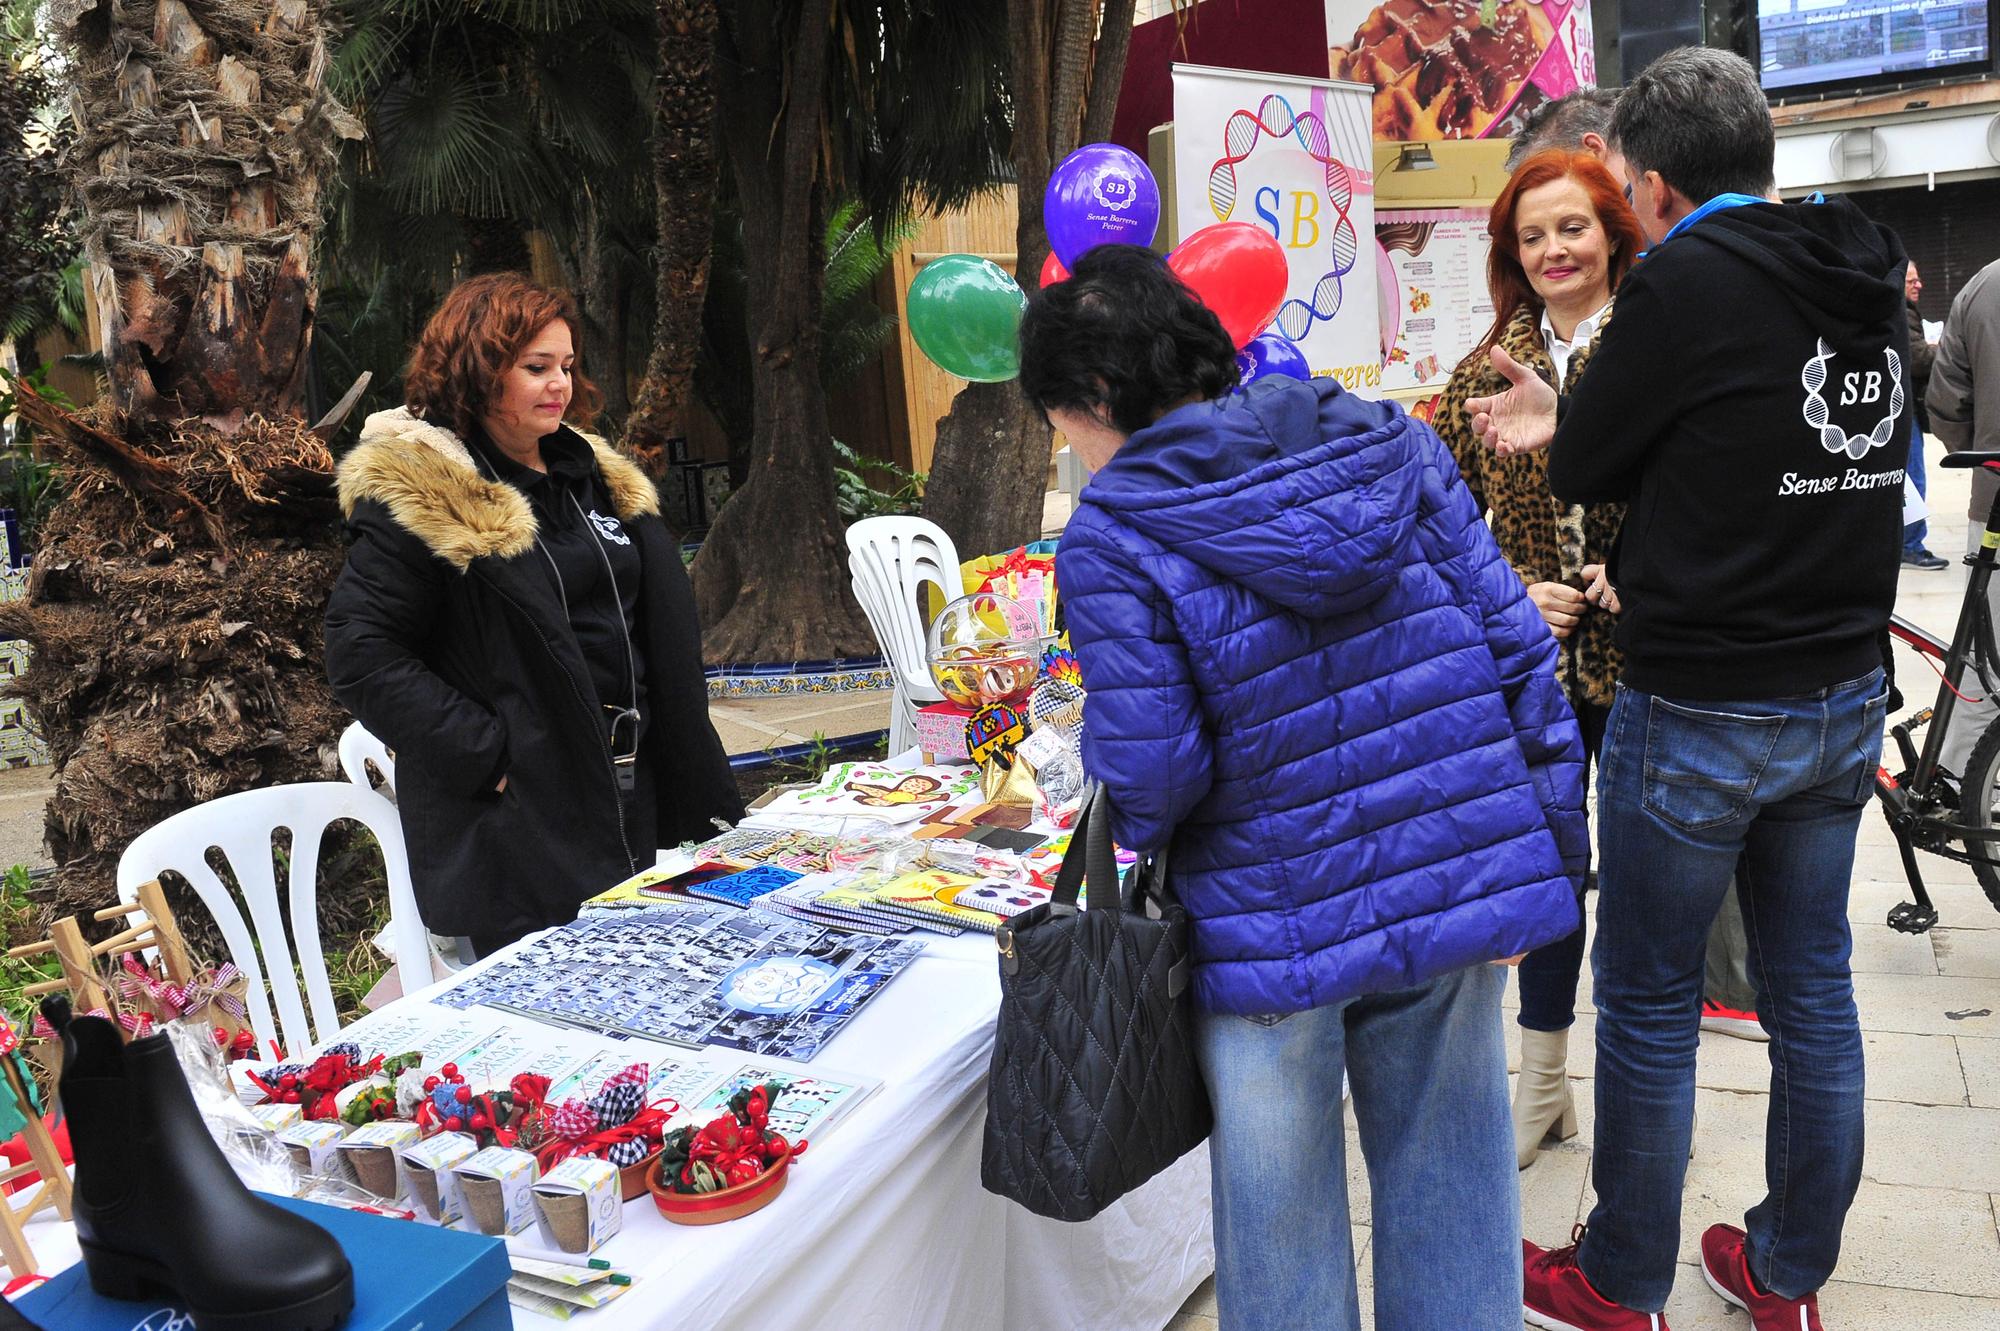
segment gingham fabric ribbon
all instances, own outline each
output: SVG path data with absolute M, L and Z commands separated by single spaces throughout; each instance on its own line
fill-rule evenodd
M 39 1039 L 54 1039 L 59 1034 L 38 1009 L 31 1020 L 31 1033 Z M 113 1015 L 102 1007 L 74 1015 L 80 1017 L 97 1017 L 109 1020 Z
M 247 1007 L 243 999 L 227 990 L 240 976 L 238 969 L 228 961 L 183 987 L 156 976 L 132 953 L 121 958 L 121 970 L 114 978 L 118 994 L 128 1003 L 149 1003 L 171 1020 L 212 1003 L 240 1023 L 247 1020 Z

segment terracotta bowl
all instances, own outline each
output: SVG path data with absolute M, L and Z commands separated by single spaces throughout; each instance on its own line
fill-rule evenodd
M 783 1191 L 793 1156 L 789 1152 L 762 1174 L 749 1182 L 712 1193 L 684 1194 L 669 1190 L 666 1186 L 658 1156 L 649 1161 L 645 1176 L 646 1184 L 660 1213 L 671 1222 L 686 1225 L 704 1225 L 720 1223 L 750 1214 L 766 1206 Z
M 658 1150 L 633 1164 L 620 1168 L 621 1198 L 622 1202 L 630 1202 L 646 1196 L 648 1192 L 648 1177 L 659 1156 Z

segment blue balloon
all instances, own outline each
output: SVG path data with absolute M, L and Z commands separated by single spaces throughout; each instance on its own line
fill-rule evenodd
M 1297 343 L 1279 333 L 1266 332 L 1253 339 L 1240 350 L 1237 357 L 1242 384 L 1246 386 L 1262 378 L 1274 375 L 1288 376 L 1300 380 L 1309 380 L 1312 376 L 1311 368 L 1304 353 Z
M 1065 267 L 1073 267 L 1078 258 L 1096 245 L 1108 243 L 1152 244 L 1162 211 L 1158 186 L 1143 160 L 1129 150 L 1110 143 L 1084 145 L 1067 156 L 1052 172 L 1044 195 L 1044 222 L 1051 249 Z

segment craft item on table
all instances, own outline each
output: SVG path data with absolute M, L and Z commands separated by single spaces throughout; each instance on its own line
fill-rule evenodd
M 663 1132 L 682 1106 L 670 1098 L 647 1103 L 648 1065 L 637 1062 L 610 1077 L 587 1099 L 567 1098 L 549 1118 L 551 1137 L 538 1151 L 538 1159 L 545 1169 L 575 1158 L 601 1158 L 620 1171 L 622 1196 L 629 1200 L 644 1194 L 644 1165 L 658 1152 Z
M 661 899 L 685 896 L 694 888 L 706 883 L 742 871 L 743 865 L 727 861 L 707 861 L 665 876 L 639 888 L 640 895 L 655 903 Z
M 1058 603 L 1055 569 L 1055 542 L 1044 541 L 996 554 L 980 556 L 961 565 L 962 586 L 967 593 L 992 592 L 1009 598 L 1028 612 L 1026 630 L 1042 636 L 1053 633 L 1057 617 Z
M 456 1166 L 467 1212 L 478 1231 L 487 1235 L 506 1236 L 520 1233 L 534 1223 L 533 1186 L 540 1174 L 536 1156 L 529 1152 L 494 1146 L 480 1151 Z
M 399 1161 L 400 1152 L 420 1139 L 423 1131 L 413 1122 L 391 1120 L 367 1124 L 353 1130 L 337 1145 L 347 1162 L 350 1171 L 362 1188 L 375 1196 L 391 1203 L 401 1203 L 408 1194 L 408 1178 Z
M 203 971 L 184 984 L 177 984 L 145 965 L 136 952 L 121 955 L 111 983 L 120 1009 L 119 1021 L 136 1039 L 161 1022 L 193 1017 L 228 1033 L 230 1049 L 238 1032 L 248 1029 L 247 980 L 231 962 Z M 254 1033 L 250 1048 L 254 1051 Z
M 305 1121 L 300 1105 L 293 1103 L 271 1103 L 252 1106 L 249 1111 L 259 1125 L 267 1131 L 275 1133 Z
M 1002 918 L 993 913 L 957 905 L 956 895 L 973 881 L 965 876 L 936 870 L 928 870 L 902 876 L 876 886 L 873 891 L 877 901 L 887 910 L 910 918 L 921 927 L 929 928 L 940 924 L 955 931 L 970 930 L 990 933 L 997 930 Z
M 466 1200 L 457 1167 L 477 1153 L 480 1147 L 470 1136 L 459 1132 L 443 1132 L 403 1149 L 401 1159 L 414 1208 L 420 1221 L 441 1226 L 453 1226 L 466 1215 Z
M 790 884 L 803 876 L 802 872 L 769 864 L 764 864 L 690 886 L 687 890 L 688 895 L 704 900 L 737 907 L 748 907 L 759 898 Z
M 1024 700 L 1038 677 L 1044 639 L 1033 612 L 1015 600 L 990 592 L 981 592 L 949 603 L 929 628 L 926 659 L 934 682 L 946 701 L 974 709 L 993 703 Z
M 1045 726 L 1034 731 L 1017 749 L 1017 756 L 1032 768 L 1040 799 L 1038 806 L 1058 810 L 1080 801 L 1086 784 L 1079 747 L 1076 743 L 1063 737 L 1055 727 Z
M 578 1156 L 563 1160 L 546 1172 L 534 1188 L 539 1233 L 544 1243 L 560 1252 L 580 1254 L 594 1252 L 620 1229 L 622 1221 L 622 1193 L 619 1167 L 607 1159 Z
M 758 901 L 757 908 L 828 927 L 879 935 L 906 933 L 910 927 L 906 922 L 889 920 L 871 911 L 844 908 L 837 904 L 825 904 L 822 898 L 853 880 L 853 873 L 808 874 Z
M 699 1127 L 685 1126 L 668 1133 L 658 1162 L 648 1180 L 659 1210 L 672 1222 L 704 1225 L 738 1217 L 765 1206 L 783 1187 L 783 1172 L 808 1149 L 806 1139 L 792 1140 L 769 1126 L 771 1103 L 785 1091 L 783 1083 L 769 1083 L 735 1093 L 727 1102 L 728 1111 Z
M 233 1062 L 257 1058 L 255 1031 L 248 1027 L 240 1028 L 232 1034 L 226 1027 L 216 1026 L 211 1029 L 212 1037 L 226 1060 Z
M 898 870 L 883 870 L 849 876 L 845 881 L 821 892 L 814 908 L 905 932 L 912 927 L 928 927 L 953 937 L 963 930 L 936 922 L 924 926 L 907 916 L 887 909 L 876 896 L 876 888 L 900 875 Z
M 1027 719 L 1022 710 L 1003 702 L 982 706 L 966 723 L 966 741 L 971 760 L 983 768 L 990 765 L 1011 766 L 1015 748 L 1027 735 Z
M 266 1103 L 302 1105 L 304 1116 L 311 1119 L 332 1119 L 340 1116 L 342 1107 L 338 1093 L 355 1084 L 378 1078 L 391 1079 L 403 1068 L 421 1062 L 421 1055 L 409 1053 L 398 1056 L 396 1068 L 382 1054 L 364 1059 L 359 1044 L 349 1041 L 330 1046 L 309 1064 L 282 1064 L 257 1070 L 246 1069 L 245 1076 L 265 1094 Z
M 766 816 L 799 814 L 859 818 L 894 824 L 911 823 L 975 789 L 977 774 L 955 767 L 925 768 L 914 771 L 881 763 L 836 763 L 816 785 L 785 793 L 765 807 Z
M 1004 879 L 985 879 L 963 889 L 953 898 L 957 905 L 995 914 L 1003 919 L 1010 919 L 1050 900 L 1051 892 L 1046 888 Z
M 297 1124 L 277 1134 L 277 1141 L 290 1156 L 302 1180 L 317 1179 L 344 1181 L 352 1177 L 344 1157 L 336 1148 L 347 1134 L 347 1126 L 339 1122 L 316 1121 Z
M 1027 713 L 1031 728 L 1037 730 L 1053 726 L 1068 740 L 1079 741 L 1084 725 L 1084 712 L 1087 695 L 1079 683 L 1051 678 L 1038 685 L 1028 700 Z
M 539 1112 L 548 1098 L 549 1078 L 530 1074 L 516 1075 L 507 1090 L 475 1092 L 456 1064 L 445 1064 L 436 1072 L 423 1077 L 423 1095 L 415 1107 L 413 1120 L 427 1136 L 442 1133 L 465 1134 L 480 1148 L 494 1145 L 532 1149 L 543 1137 Z
M 1046 680 L 1062 683 L 1082 689 L 1082 677 L 1079 660 L 1067 644 L 1067 634 L 1063 641 L 1048 648 L 1042 656 L 1041 671 Z
M 531 1015 L 544 1014 L 689 1047 L 710 1043 L 766 1055 L 808 1060 L 850 1020 L 859 1002 L 830 997 L 801 1011 L 783 1016 L 745 1012 L 722 1000 L 721 983 L 744 962 L 763 957 L 813 956 L 843 974 L 842 994 L 855 974 L 866 978 L 866 993 L 886 982 L 922 950 L 923 944 L 841 934 L 760 912 L 691 903 L 684 907 L 586 916 L 541 936 L 507 959 L 470 974 L 439 993 L 433 1001 L 452 1008 L 499 1003 Z
M 537 1076 L 552 1084 L 565 1079 L 596 1057 L 597 1048 L 573 1039 L 552 1035 L 537 1025 L 519 1023 L 496 1032 L 488 1039 L 452 1060 L 476 1094 L 494 1090 L 511 1090 L 515 1078 L 525 1075 Z
M 647 892 L 685 867 L 661 866 L 657 865 L 643 870 L 583 902 L 584 908 L 621 908 L 650 904 L 653 899 Z
M 970 761 L 965 745 L 965 723 L 970 717 L 974 709 L 950 702 L 940 702 L 917 708 L 914 719 L 914 735 L 916 746 L 934 762 L 959 762 Z
M 602 1307 L 627 1292 L 633 1286 L 609 1281 L 580 1287 L 564 1285 L 533 1277 L 517 1275 L 508 1281 L 506 1295 L 508 1303 L 515 1308 L 553 1321 L 564 1322 Z
M 790 830 L 756 829 L 733 829 L 708 840 L 694 849 L 697 860 L 733 862 L 741 867 L 763 862 L 774 852 L 791 843 L 797 834 Z
M 880 1087 L 882 1082 L 837 1071 L 808 1076 L 795 1069 L 768 1062 L 749 1062 L 730 1070 L 714 1088 L 690 1107 L 694 1122 L 703 1123 L 725 1110 L 732 1099 L 758 1085 L 780 1084 L 784 1089 L 770 1102 L 768 1128 L 792 1140 L 821 1139 Z
M 720 1070 L 715 1066 L 703 1061 L 682 1061 L 669 1058 L 655 1058 L 645 1089 L 645 1099 L 648 1104 L 670 1101 L 681 1106 L 693 1105 L 717 1085 L 720 1079 Z

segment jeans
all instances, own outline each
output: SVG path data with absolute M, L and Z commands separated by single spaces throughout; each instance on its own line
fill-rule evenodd
M 1577 991 L 1586 943 L 1582 912 L 1587 906 L 1579 896 L 1579 924 L 1575 933 L 1525 954 L 1517 969 L 1520 1026 L 1547 1033 L 1569 1029 L 1574 1023 Z M 1747 950 L 1735 892 L 1732 887 L 1710 933 L 1704 997 L 1738 1011 L 1755 1011 L 1755 988 L 1747 973 Z M 1598 760 L 1610 709 L 1585 702 L 1576 708 L 1588 760 Z
M 1519 1326 L 1522 1281 L 1517 1170 L 1513 1153 L 1501 1011 L 1503 967 L 1478 964 L 1402 990 L 1278 1017 L 1199 1014 L 1196 1049 L 1213 1103 L 1213 1213 L 1220 1320 L 1223 1331 L 1356 1331 L 1361 1326 L 1351 1236 L 1341 1089 L 1343 1065 L 1348 1075 L 1372 1197 L 1375 1324 L 1379 1331 L 1511 1331 Z
M 1578 1258 L 1585 1274 L 1602 1296 L 1642 1313 L 1662 1310 L 1673 1284 L 1692 1117 L 1705 940 L 1734 870 L 1772 1070 L 1766 1146 L 1766 1197 L 1746 1214 L 1750 1268 L 1765 1288 L 1792 1299 L 1818 1290 L 1836 1266 L 1845 1215 L 1859 1182 L 1863 1152 L 1864 1057 L 1849 970 L 1851 939 L 1846 910 L 1856 834 L 1882 744 L 1887 689 L 1879 669 L 1866 677 L 1797 697 L 1725 703 L 1683 703 L 1623 689 L 1614 706 L 1600 769 L 1600 898 L 1594 960 L 1598 1018 L 1594 1181 L 1598 1197 Z
M 1955 703 L 1940 754 L 1940 764 L 1955 776 L 1964 776 L 1973 749 L 1986 728 L 2000 716 L 2000 703 L 1989 697 L 1977 674 L 1969 669 L 1959 688 L 1967 696 Z M 1978 552 L 1984 536 L 1984 519 L 1970 521 L 1966 543 L 1966 555 L 1971 556 Z M 1988 582 L 1987 603 L 2000 625 L 2000 575 Z M 1911 698 L 1915 702 L 1925 702 L 1929 692 L 1920 682 L 1912 686 L 1912 694 L 1925 695 Z M 1964 572 L 1969 580 L 1972 570 L 1968 565 Z
M 1911 427 L 1912 439 L 1906 466 L 1909 479 L 1921 497 L 1927 497 L 1923 434 L 1913 415 Z M 1923 550 L 1927 536 L 1927 520 L 1919 519 L 1904 526 L 1904 551 L 1914 552 Z

